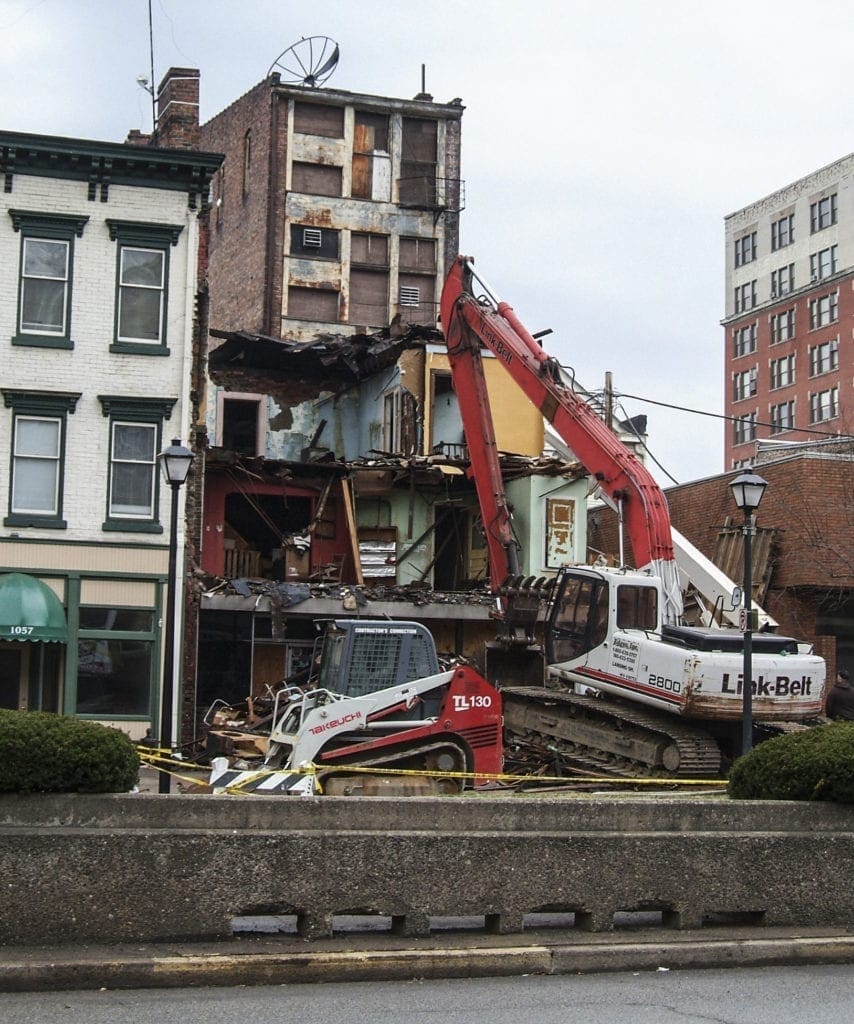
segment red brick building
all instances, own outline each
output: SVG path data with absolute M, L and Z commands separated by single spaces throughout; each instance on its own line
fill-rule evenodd
M 838 666 L 854 670 L 854 444 L 816 445 L 805 451 L 798 446 L 774 452 L 774 461 L 763 462 L 761 454 L 755 470 L 769 483 L 756 517 L 758 529 L 774 531 L 764 608 L 779 622 L 779 632 L 815 643 L 816 652 L 827 660 L 830 680 Z M 721 475 L 667 490 L 673 525 L 711 559 L 721 550 L 721 532 L 740 529 L 743 519 L 734 503 L 729 485 L 732 475 Z M 735 578 L 741 580 L 743 562 L 739 562 Z
M 836 434 L 854 435 L 854 169 L 854 153 L 726 217 L 725 412 L 731 419 L 726 425 L 725 464 L 734 469 L 751 463 L 756 439 L 801 442 Z

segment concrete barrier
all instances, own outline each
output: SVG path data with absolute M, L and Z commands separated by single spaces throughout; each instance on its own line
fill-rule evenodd
M 390 918 L 393 930 L 408 936 L 429 935 L 431 918 L 476 917 L 493 933 L 523 932 L 528 914 L 572 914 L 576 928 L 609 932 L 618 912 L 657 911 L 664 927 L 695 929 L 711 919 L 754 926 L 854 926 L 854 892 L 845 882 L 854 858 L 854 806 L 666 798 L 480 798 L 398 799 L 167 796 L 137 794 L 123 796 L 0 796 L 0 945 L 41 945 L 224 938 L 231 935 L 233 919 L 253 915 L 293 915 L 300 934 L 309 938 L 330 935 L 336 915 L 375 914 Z

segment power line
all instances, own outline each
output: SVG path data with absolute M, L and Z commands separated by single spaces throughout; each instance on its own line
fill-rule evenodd
M 619 398 L 627 398 L 670 409 L 718 419 L 731 422 L 741 422 L 745 417 L 715 413 L 651 399 L 622 392 L 614 392 Z M 806 433 L 829 438 L 846 439 L 849 435 L 833 431 L 820 430 L 812 428 L 794 427 L 782 428 L 786 431 L 792 431 L 796 433 Z M 753 421 L 755 426 L 767 427 L 770 429 L 780 431 L 780 424 L 758 421 Z

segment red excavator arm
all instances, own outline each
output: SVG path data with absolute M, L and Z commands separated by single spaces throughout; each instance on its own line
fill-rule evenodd
M 441 297 L 441 315 L 455 390 L 457 394 L 488 545 L 492 587 L 497 590 L 507 575 L 518 571 L 510 510 L 507 505 L 481 357 L 481 343 L 499 359 L 513 379 L 596 480 L 602 491 L 621 507 L 637 568 L 650 570 L 663 579 L 666 602 L 665 620 L 674 621 L 681 612 L 681 601 L 672 543 L 669 511 L 665 497 L 647 469 L 564 380 L 561 369 L 520 322 L 509 304 L 497 300 L 483 280 L 475 274 L 472 258 L 458 256 L 448 274 Z

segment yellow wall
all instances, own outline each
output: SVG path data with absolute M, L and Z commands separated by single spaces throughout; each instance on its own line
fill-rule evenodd
M 542 454 L 544 443 L 544 428 L 541 414 L 527 398 L 500 362 L 483 352 L 483 361 L 498 446 L 501 451 L 535 457 Z M 425 394 L 430 396 L 430 374 L 434 371 L 450 371 L 447 355 L 439 353 L 428 353 L 425 368 Z M 425 410 L 425 446 L 429 449 L 432 432 L 432 408 L 428 400 Z

